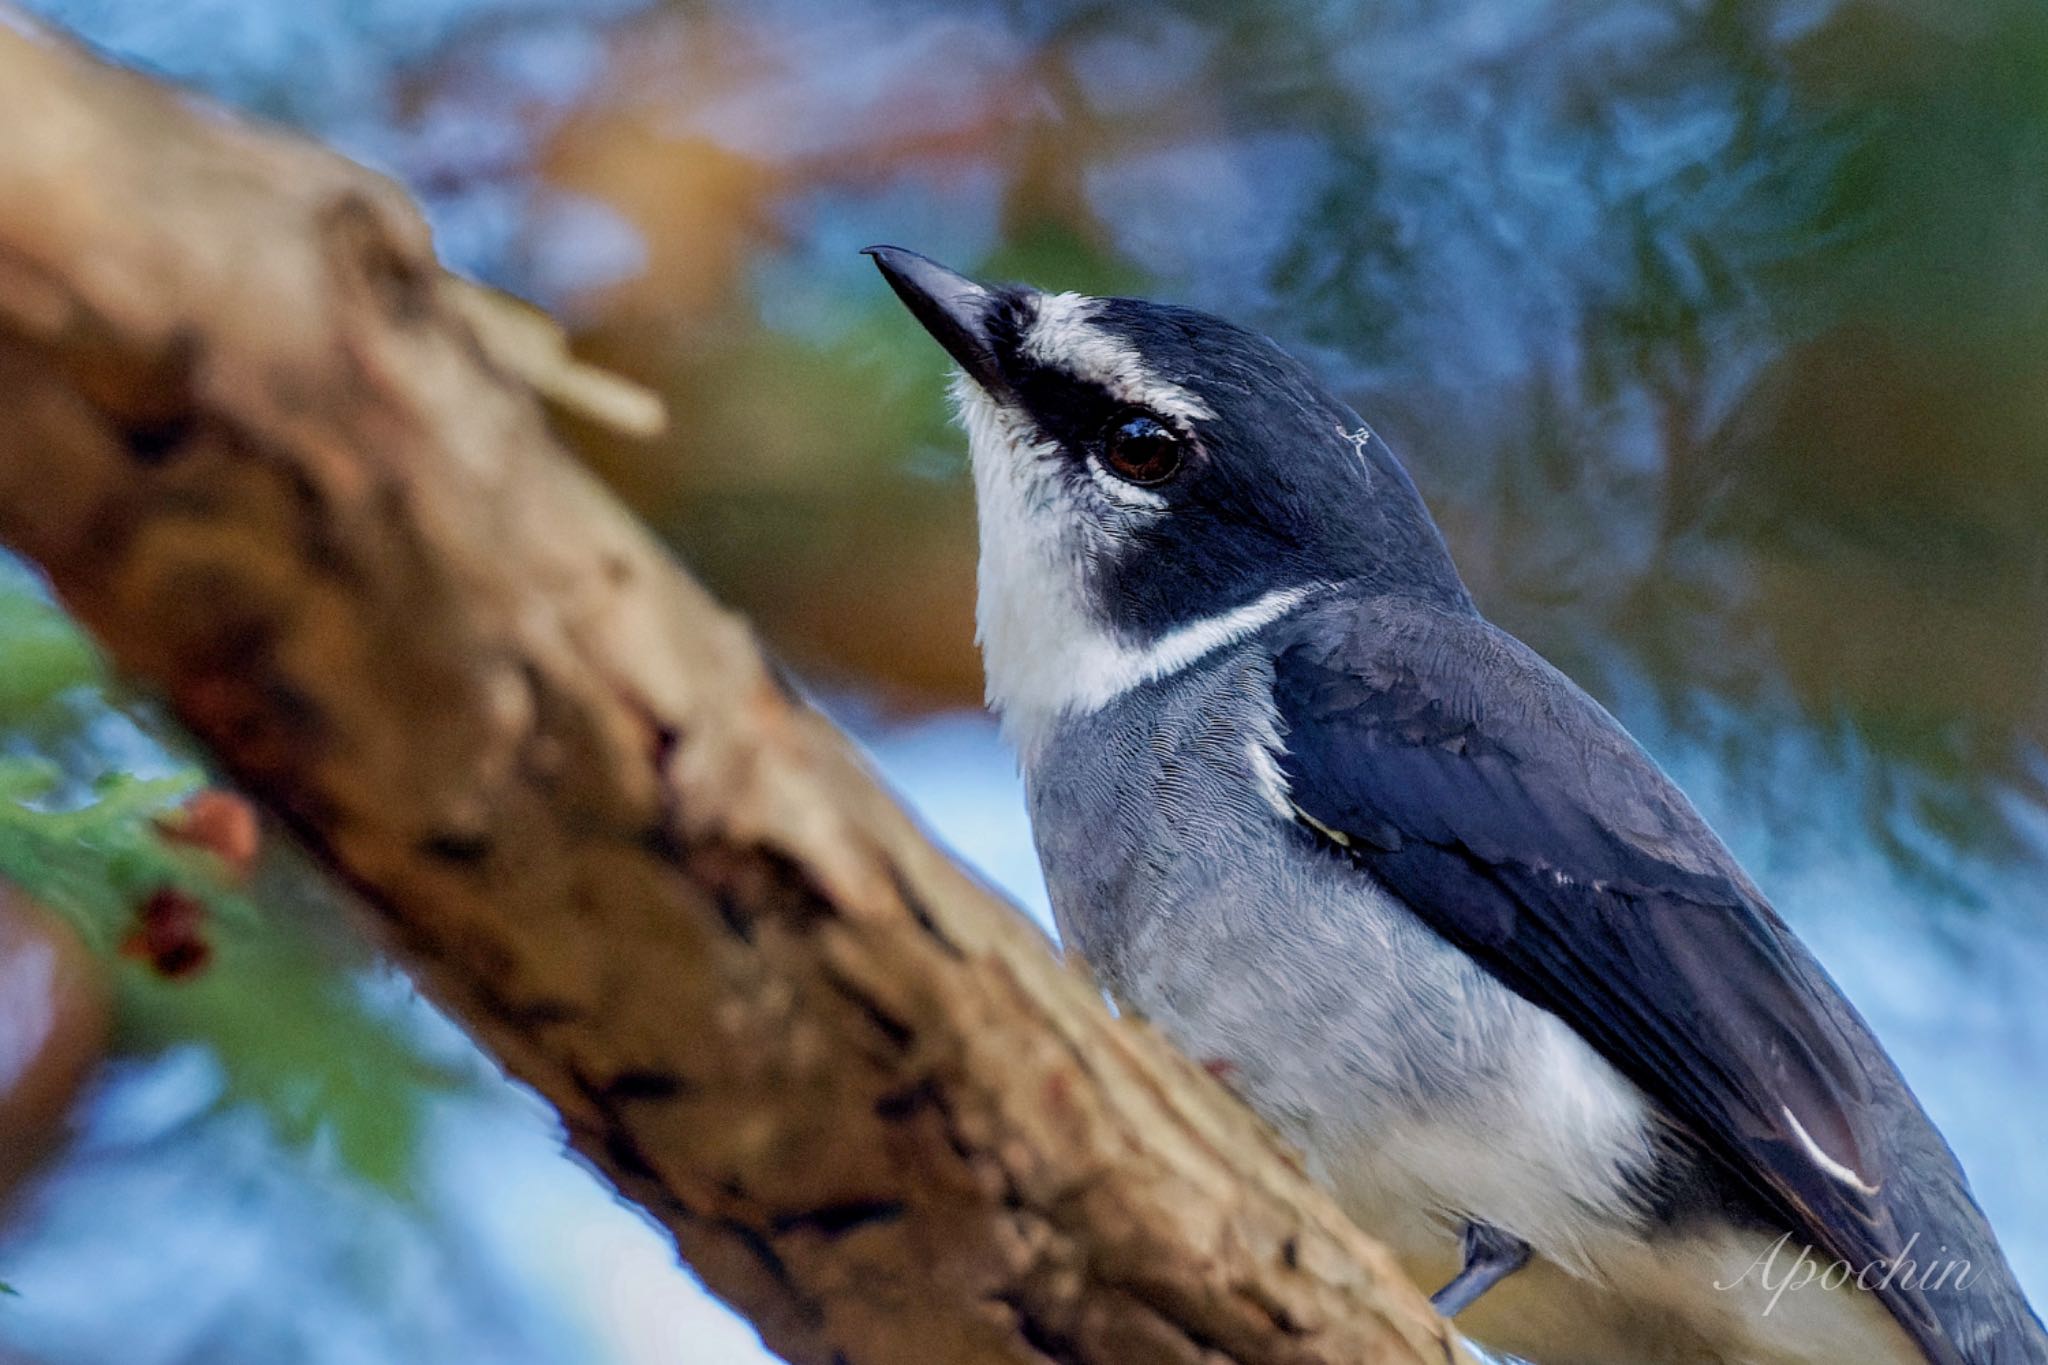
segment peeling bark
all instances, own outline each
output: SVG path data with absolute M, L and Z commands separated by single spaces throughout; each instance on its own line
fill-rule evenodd
M 695 1270 L 794 1362 L 1439 1362 L 1453 1357 L 1450 1335 L 1384 1253 L 1346 1221 L 1249 1114 L 1149 1033 L 1115 1021 L 1026 921 L 935 850 L 765 661 L 744 624 L 717 606 L 554 443 L 515 348 L 493 347 L 489 312 L 439 271 L 424 224 L 394 186 L 307 142 L 243 124 L 85 57 L 0 13 L 0 538 L 35 559 L 124 670 L 156 687 L 217 760 L 357 894 L 422 987 L 558 1111 L 577 1150 L 669 1230 Z M 585 377 L 553 387 L 626 412 L 634 400 Z

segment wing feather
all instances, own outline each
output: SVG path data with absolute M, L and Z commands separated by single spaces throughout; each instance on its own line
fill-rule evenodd
M 1600 706 L 1520 643 L 1476 616 L 1385 599 L 1298 621 L 1275 637 L 1275 703 L 1287 737 L 1283 772 L 1306 827 L 1343 836 L 1337 846 L 1506 984 L 1562 1019 L 1688 1127 L 1772 1219 L 1854 1267 L 1893 1262 L 1906 1246 L 1883 1190 L 1891 1174 L 1873 1092 L 1902 1086 L 1875 1041 L 1682 794 Z M 1879 1293 L 1933 1361 L 1960 1360 L 1915 1286 L 1889 1283 Z

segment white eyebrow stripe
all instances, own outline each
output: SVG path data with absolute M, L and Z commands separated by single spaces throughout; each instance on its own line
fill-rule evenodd
M 1789 1108 L 1781 1105 L 1781 1111 L 1797 1139 L 1808 1155 L 1824 1172 L 1839 1183 L 1847 1185 L 1867 1196 L 1877 1196 L 1881 1187 L 1868 1183 L 1854 1170 L 1829 1156 L 1812 1137 Z
M 1216 414 L 1199 396 L 1182 386 L 1153 373 L 1129 342 L 1093 322 L 1101 300 L 1073 293 L 1039 296 L 1036 314 L 1019 348 L 1023 354 L 1040 363 L 1064 369 L 1080 378 L 1098 383 L 1121 401 L 1185 421 L 1213 420 Z

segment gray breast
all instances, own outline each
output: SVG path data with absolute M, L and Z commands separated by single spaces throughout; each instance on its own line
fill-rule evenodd
M 1649 1159 L 1641 1096 L 1555 1018 L 1513 995 L 1349 862 L 1281 814 L 1268 660 L 1254 641 L 1126 693 L 1099 711 L 1058 721 L 1027 762 L 1026 781 L 1034 832 L 1061 932 L 1123 1005 L 1146 1016 L 1192 1057 L 1229 1061 L 1238 1090 L 1305 1150 L 1354 1205 L 1407 1205 L 1493 1217 L 1539 1244 L 1583 1241 L 1587 1216 L 1632 1220 L 1628 1186 Z M 1549 1185 L 1559 1208 L 1527 1206 L 1531 1185 Z
M 1276 810 L 1277 779 L 1265 746 L 1279 743 L 1270 703 L 1270 669 L 1261 650 L 1246 646 L 1132 691 L 1095 713 L 1059 721 L 1026 772 L 1034 831 L 1061 931 L 1117 997 L 1156 1021 L 1197 1055 L 1233 1056 L 1251 1084 L 1341 1081 L 1393 1100 L 1457 1081 L 1417 1063 L 1456 1051 L 1459 1072 L 1487 1065 L 1510 1022 L 1493 982 L 1343 858 L 1323 848 Z

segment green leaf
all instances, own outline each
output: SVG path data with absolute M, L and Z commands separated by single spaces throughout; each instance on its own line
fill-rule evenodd
M 141 962 L 115 962 L 118 1047 L 143 1056 L 195 1044 L 214 1054 L 227 1081 L 218 1104 L 254 1107 L 284 1143 L 328 1153 L 347 1171 L 397 1196 L 407 1194 L 429 1104 L 465 1081 L 451 1068 L 428 1059 L 402 1020 L 369 1004 L 360 985 L 371 958 L 353 940 L 327 932 L 337 909 L 301 905 L 319 895 L 311 876 L 268 877 L 254 894 L 237 886 L 213 855 L 164 839 L 157 823 L 207 782 L 203 772 L 137 726 L 121 724 L 98 656 L 74 625 L 38 594 L 33 580 L 0 555 L 0 879 L 20 887 L 72 925 L 90 946 L 111 958 L 138 923 L 138 910 L 157 890 L 173 888 L 203 905 L 212 961 L 197 976 L 166 981 Z
M 4 647 L 5 668 L 0 670 L 0 726 L 16 724 L 70 689 L 101 684 L 105 674 L 97 651 L 77 628 L 54 607 L 11 585 L 0 581 L 0 647 Z

